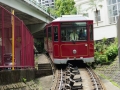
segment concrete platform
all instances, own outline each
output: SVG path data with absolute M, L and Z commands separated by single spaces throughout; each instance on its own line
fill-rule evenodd
M 38 64 L 41 64 L 50 63 L 48 59 L 44 54 L 40 54 L 38 58 Z

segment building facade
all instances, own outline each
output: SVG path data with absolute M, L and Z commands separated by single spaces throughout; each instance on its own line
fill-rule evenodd
M 95 10 L 88 9 L 89 7 L 89 0 L 74 0 L 76 4 L 75 5 L 77 9 L 77 14 L 81 14 L 90 18 L 94 20 L 94 40 L 99 40 L 105 38 L 110 38 L 117 37 L 117 30 L 116 26 L 117 28 L 116 24 L 118 19 L 118 17 L 120 13 L 120 0 L 104 0 L 101 2 L 97 4 L 102 5 L 102 8 L 99 8 L 98 6 L 98 16 L 96 16 Z M 98 21 L 98 26 L 96 23 L 96 17 Z
M 38 0 L 36 1 L 42 5 L 47 6 L 45 7 L 50 7 L 54 8 L 54 0 Z

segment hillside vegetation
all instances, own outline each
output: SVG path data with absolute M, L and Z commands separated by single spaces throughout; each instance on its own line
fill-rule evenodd
M 119 64 L 120 66 L 119 60 L 117 56 L 118 56 L 118 43 L 117 38 L 111 39 L 107 39 L 105 38 L 99 41 L 96 41 L 95 44 L 95 58 L 94 69 L 96 73 L 102 77 L 107 79 L 111 82 L 116 86 L 120 88 L 120 68 Z

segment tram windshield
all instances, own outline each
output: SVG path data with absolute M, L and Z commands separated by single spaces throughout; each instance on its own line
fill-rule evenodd
M 87 40 L 87 30 L 86 26 L 87 26 L 86 22 L 62 22 L 61 25 L 61 41 L 79 41 L 84 40 L 82 41 Z

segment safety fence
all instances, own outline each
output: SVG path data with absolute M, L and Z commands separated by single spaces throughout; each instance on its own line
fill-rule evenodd
M 12 13 L 8 11 L 4 8 L 0 6 L 0 69 L 9 68 L 11 68 L 13 64 L 12 61 L 12 55 L 14 55 L 14 67 L 17 68 L 21 68 L 34 67 L 34 55 L 33 46 L 34 42 L 33 41 L 33 37 L 26 26 L 24 24 L 20 19 L 15 16 L 11 14 Z M 14 27 L 14 51 L 12 47 L 12 40 L 13 40 L 12 36 L 13 32 L 12 34 L 12 28 Z M 12 21 L 14 21 L 13 27 L 12 26 Z M 15 52 L 13 53 L 15 54 L 12 54 L 12 50 Z
M 43 6 L 42 4 L 37 2 L 37 0 L 22 0 L 30 4 L 31 5 L 32 5 L 37 8 L 44 12 L 45 13 L 46 13 L 50 15 L 50 17 L 55 18 L 57 17 L 53 15 L 51 15 L 53 14 L 49 12 L 49 14 L 48 11 L 48 6 L 47 8 L 44 4 Z

